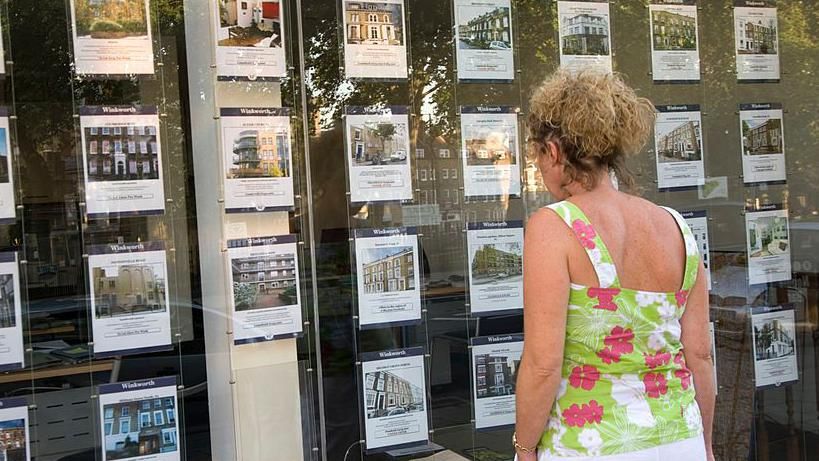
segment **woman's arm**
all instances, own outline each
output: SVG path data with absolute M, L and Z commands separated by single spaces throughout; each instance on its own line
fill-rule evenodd
M 573 238 L 568 228 L 559 217 L 550 210 L 544 209 L 532 216 L 527 224 L 524 247 L 524 348 L 516 385 L 516 433 L 518 444 L 531 449 L 537 445 L 545 428 L 561 378 L 570 282 L 568 270 L 567 245 Z M 534 455 L 518 452 L 519 461 L 536 460 Z
M 700 263 L 697 280 L 689 296 L 685 312 L 682 317 L 681 322 L 682 331 L 681 340 L 683 345 L 686 364 L 693 375 L 696 394 L 696 400 L 701 412 L 704 431 L 704 437 L 709 460 L 713 460 L 712 447 L 712 431 L 715 400 L 715 391 L 713 369 L 713 363 L 711 355 L 711 340 L 709 332 L 709 305 L 704 266 Z

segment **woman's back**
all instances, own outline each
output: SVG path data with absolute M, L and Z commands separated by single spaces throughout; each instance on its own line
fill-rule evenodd
M 696 280 L 699 258 L 695 239 L 679 214 L 609 190 L 604 198 L 589 193 L 576 203 L 566 201 L 550 206 L 558 222 L 562 220 L 571 232 L 554 245 L 564 245 L 569 270 L 570 286 L 561 382 L 541 447 L 558 456 L 573 456 L 617 454 L 685 440 L 701 434 L 702 425 L 689 370 L 686 366 L 682 350 L 680 322 L 688 295 Z
M 638 290 L 669 292 L 678 290 L 682 279 L 685 261 L 685 248 L 678 224 L 667 211 L 646 200 L 609 189 L 602 189 L 571 199 L 590 220 L 594 228 L 606 244 L 618 273 L 622 286 Z M 567 240 L 571 256 L 569 260 L 570 277 L 572 282 L 589 286 L 597 286 L 595 272 L 583 248 L 571 236 Z

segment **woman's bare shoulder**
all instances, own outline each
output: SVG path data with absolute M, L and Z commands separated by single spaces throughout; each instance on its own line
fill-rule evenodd
M 526 225 L 526 234 L 538 240 L 542 238 L 559 238 L 570 234 L 570 230 L 561 217 L 554 211 L 548 207 L 543 207 L 532 214 L 528 219 Z M 557 240 L 552 240 L 551 243 L 557 243 Z

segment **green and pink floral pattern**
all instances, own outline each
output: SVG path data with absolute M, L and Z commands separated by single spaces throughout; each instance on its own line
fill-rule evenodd
M 679 291 L 670 293 L 646 292 L 621 287 L 612 259 L 605 245 L 583 212 L 568 200 L 550 206 L 571 228 L 593 263 L 599 282 L 599 288 L 571 284 L 561 385 L 539 448 L 560 457 L 610 455 L 645 449 L 698 436 L 703 430 L 691 375 L 686 366 L 682 350 L 680 319 L 684 311 L 689 293 L 696 280 L 700 255 L 696 241 L 682 217 L 673 210 L 668 209 L 678 223 L 685 241 L 687 259 L 684 280 Z

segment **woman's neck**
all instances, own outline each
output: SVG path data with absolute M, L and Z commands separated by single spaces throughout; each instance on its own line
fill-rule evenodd
M 568 196 L 567 198 L 580 196 L 593 193 L 597 194 L 602 193 L 615 193 L 618 191 L 614 186 L 608 172 L 606 171 L 598 174 L 595 181 L 596 185 L 591 189 L 586 189 L 583 184 L 575 181 L 563 187 Z

